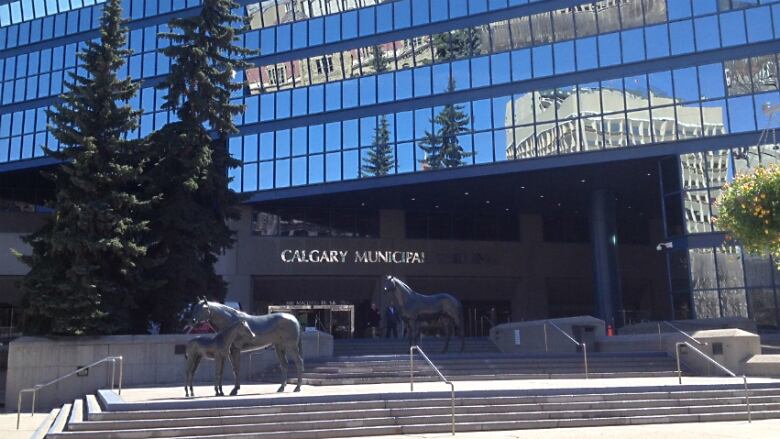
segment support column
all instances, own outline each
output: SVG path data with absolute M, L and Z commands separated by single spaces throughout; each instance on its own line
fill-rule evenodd
M 590 205 L 590 226 L 593 262 L 593 270 L 595 282 L 595 300 L 597 317 L 614 327 L 622 326 L 624 322 L 619 314 L 622 307 L 622 299 L 617 258 L 617 233 L 615 211 L 615 197 L 613 192 L 603 189 L 597 189 L 591 194 Z

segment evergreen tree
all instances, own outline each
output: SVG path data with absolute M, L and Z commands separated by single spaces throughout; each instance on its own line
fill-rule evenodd
M 371 52 L 372 57 L 371 60 L 371 66 L 376 74 L 381 73 L 389 70 L 388 63 L 392 61 L 386 56 L 382 47 L 378 45 L 372 47 Z
M 453 60 L 467 57 L 478 54 L 481 48 L 480 32 L 477 29 L 470 28 L 466 29 L 461 29 L 449 32 L 440 33 L 433 36 L 433 47 L 435 56 L 437 60 Z
M 466 164 L 464 159 L 471 157 L 473 153 L 465 151 L 461 145 L 458 136 L 468 131 L 470 120 L 469 116 L 463 111 L 462 105 L 452 104 L 446 104 L 431 122 L 439 129 L 434 133 L 426 132 L 419 146 L 425 153 L 425 158 L 419 161 L 431 169 L 456 167 Z M 447 93 L 455 91 L 455 81 L 450 77 Z
M 39 334 L 103 334 L 130 330 L 130 317 L 135 309 L 135 292 L 145 287 L 140 269 L 146 253 L 144 242 L 147 224 L 141 219 L 150 202 L 142 196 L 139 183 L 144 163 L 138 155 L 138 142 L 126 140 L 124 135 L 138 127 L 139 112 L 132 109 L 127 102 L 137 93 L 138 87 L 130 78 L 119 79 L 116 73 L 130 52 L 124 49 L 127 31 L 121 18 L 120 0 L 109 0 L 104 4 L 99 40 L 87 42 L 85 50 L 78 54 L 84 73 L 71 73 L 63 98 L 49 114 L 51 132 L 59 141 L 62 148 L 59 152 L 47 149 L 45 153 L 63 163 L 49 176 L 55 184 L 54 214 L 44 227 L 23 239 L 32 246 L 32 254 L 20 258 L 31 267 L 21 284 L 26 301 L 25 332 Z
M 242 89 L 242 84 L 233 81 L 235 73 L 249 67 L 240 59 L 252 52 L 236 45 L 240 32 L 246 29 L 247 21 L 231 12 L 240 6 L 232 0 L 204 0 L 200 15 L 170 21 L 171 32 L 160 34 L 173 43 L 161 51 L 172 60 L 171 73 L 157 88 L 169 90 L 162 108 L 175 112 L 178 119 L 151 136 L 149 144 L 156 157 L 155 164 L 147 175 L 152 192 L 162 192 L 162 200 L 156 207 L 150 226 L 153 233 L 152 259 L 161 264 L 149 274 L 158 287 L 145 300 L 150 319 L 160 323 L 162 331 L 176 330 L 178 323 L 176 317 L 186 304 L 194 302 L 199 295 L 206 295 L 221 300 L 226 295 L 226 284 L 215 272 L 214 265 L 219 255 L 232 246 L 235 237 L 227 222 L 238 219 L 240 196 L 229 189 L 228 169 L 241 164 L 229 156 L 227 145 L 229 136 L 238 132 L 232 118 L 243 111 L 243 106 L 230 103 L 231 94 Z
M 371 148 L 368 152 L 368 156 L 364 158 L 361 170 L 363 176 L 378 176 L 390 174 L 395 164 L 392 148 L 389 142 L 390 133 L 387 118 L 383 115 L 379 117 L 379 122 L 375 130 Z

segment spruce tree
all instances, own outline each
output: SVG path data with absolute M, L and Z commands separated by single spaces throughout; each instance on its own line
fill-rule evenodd
M 125 47 L 127 31 L 121 18 L 120 0 L 109 0 L 104 4 L 99 40 L 87 42 L 86 49 L 78 54 L 84 73 L 72 73 L 66 84 L 67 91 L 49 114 L 51 133 L 60 141 L 61 151 L 46 150 L 46 154 L 62 162 L 49 177 L 55 184 L 55 196 L 50 205 L 54 212 L 44 227 L 23 239 L 32 246 L 32 254 L 20 257 L 31 267 L 21 284 L 26 301 L 25 332 L 37 334 L 104 334 L 131 330 L 130 318 L 135 310 L 134 294 L 145 286 L 140 271 L 146 252 L 144 243 L 147 225 L 142 219 L 150 201 L 141 196 L 139 181 L 145 161 L 138 155 L 138 142 L 126 140 L 126 134 L 137 128 L 140 112 L 132 109 L 127 102 L 137 93 L 138 87 L 130 78 L 119 79 L 116 73 L 130 52 Z
M 156 292 L 149 295 L 146 300 L 151 319 L 161 324 L 161 331 L 177 330 L 177 314 L 189 303 L 204 295 L 221 300 L 226 295 L 226 283 L 215 273 L 214 264 L 221 253 L 232 246 L 235 237 L 227 222 L 239 218 L 240 196 L 229 189 L 228 169 L 241 163 L 229 156 L 227 145 L 229 136 L 238 132 L 232 118 L 243 111 L 243 106 L 230 103 L 231 94 L 242 89 L 242 84 L 234 82 L 235 73 L 249 67 L 241 59 L 252 52 L 237 46 L 238 36 L 246 27 L 247 21 L 231 12 L 240 6 L 232 0 L 204 0 L 200 15 L 184 18 L 174 18 L 170 23 L 171 32 L 160 35 L 172 43 L 161 51 L 172 60 L 170 75 L 157 87 L 168 91 L 163 108 L 176 113 L 178 119 L 151 136 L 149 145 L 156 155 L 155 165 L 147 175 L 152 192 L 162 192 L 162 200 L 156 207 L 151 223 L 154 244 L 151 249 L 152 260 L 161 262 L 151 275 L 157 286 Z
M 468 28 L 438 34 L 433 37 L 433 49 L 437 60 L 453 60 L 467 57 L 478 54 L 481 48 L 480 32 L 476 29 Z
M 364 158 L 361 169 L 363 176 L 380 176 L 389 174 L 392 170 L 395 163 L 392 148 L 389 141 L 390 136 L 388 122 L 385 116 L 383 115 L 379 117 L 379 122 L 375 130 L 371 147 L 368 152 L 368 156 Z
M 435 133 L 426 132 L 419 146 L 425 153 L 425 157 L 419 161 L 431 169 L 458 167 L 466 164 L 465 159 L 471 157 L 473 153 L 465 151 L 461 145 L 458 137 L 469 130 L 470 117 L 463 110 L 462 105 L 452 104 L 446 104 L 431 122 L 438 128 Z M 449 93 L 455 90 L 455 80 L 450 78 L 447 91 Z
M 385 72 L 389 70 L 388 63 L 392 61 L 386 56 L 382 47 L 378 45 L 372 46 L 371 53 L 371 65 L 375 73 L 379 74 L 380 73 Z

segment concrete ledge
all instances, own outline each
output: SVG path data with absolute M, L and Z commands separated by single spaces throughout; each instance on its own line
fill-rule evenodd
M 776 378 L 780 377 L 780 355 L 776 354 L 772 355 L 765 355 L 755 355 L 748 360 L 745 364 L 745 371 L 749 376 L 772 377 Z
M 179 334 L 159 335 L 127 335 L 92 337 L 22 337 L 11 342 L 9 353 L 9 364 L 7 373 L 5 403 L 6 410 L 16 410 L 18 390 L 47 382 L 69 373 L 82 366 L 109 356 L 122 356 L 124 360 L 124 386 L 155 385 L 179 383 L 183 385 L 185 361 L 183 347 L 197 335 Z M 109 386 L 112 369 L 111 363 L 103 363 L 88 370 L 85 376 L 74 376 L 37 391 L 36 407 L 48 409 Z M 250 352 L 242 352 L 242 381 L 247 382 L 257 375 L 270 375 L 268 371 L 278 369 L 278 359 L 271 348 L 257 354 L 253 352 L 250 371 Z M 331 335 L 315 331 L 301 334 L 304 360 L 327 358 L 332 356 L 333 340 Z M 214 361 L 203 361 L 194 378 L 195 382 L 214 382 Z M 232 373 L 230 366 L 226 364 L 225 385 L 232 385 Z M 119 367 L 118 363 L 116 372 L 118 380 Z

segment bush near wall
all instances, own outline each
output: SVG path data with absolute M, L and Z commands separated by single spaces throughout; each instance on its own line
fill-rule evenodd
M 733 182 L 724 186 L 720 199 L 717 203 L 719 214 L 716 220 L 718 228 L 725 231 L 729 234 L 728 239 L 740 242 L 745 250 L 751 253 L 772 254 L 780 264 L 780 166 L 773 165 L 766 167 L 759 167 L 755 171 L 736 177 Z

